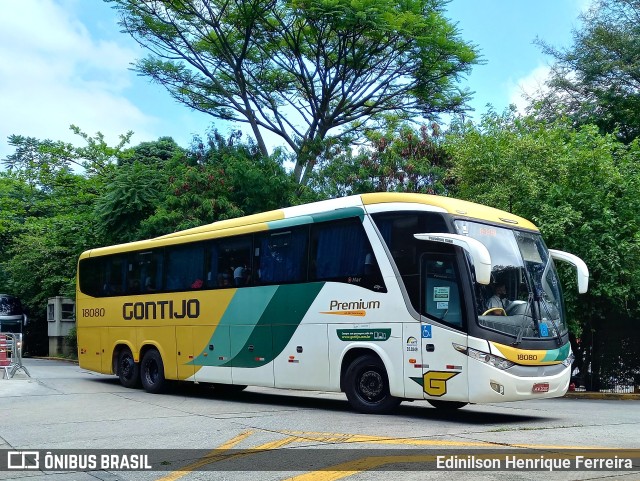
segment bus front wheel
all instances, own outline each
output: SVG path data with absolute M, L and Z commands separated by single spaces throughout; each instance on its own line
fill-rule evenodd
M 157 350 L 151 349 L 144 354 L 140 366 L 142 386 L 148 393 L 160 393 L 165 387 L 166 383 L 165 379 L 163 362 L 160 354 Z
M 122 350 L 118 356 L 117 372 L 121 385 L 128 388 L 135 388 L 139 387 L 140 383 L 139 364 L 135 363 L 134 358 L 131 352 L 128 348 Z
M 369 414 L 381 414 L 389 412 L 400 404 L 401 399 L 390 394 L 388 377 L 384 365 L 377 356 L 365 355 L 355 359 L 348 367 L 345 374 L 345 392 L 348 400 L 352 407 L 359 412 Z

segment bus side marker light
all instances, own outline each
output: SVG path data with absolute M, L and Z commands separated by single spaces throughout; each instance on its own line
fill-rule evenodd
M 503 385 L 500 384 L 492 380 L 491 379 L 490 384 L 491 388 L 496 392 L 499 394 L 504 395 L 504 389 Z
M 411 358 L 410 360 L 409 358 L 409 363 L 414 364 L 417 362 L 416 359 Z

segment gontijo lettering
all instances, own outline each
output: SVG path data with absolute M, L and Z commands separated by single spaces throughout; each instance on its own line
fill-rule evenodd
M 164 319 L 176 319 L 189 318 L 194 319 L 199 317 L 200 313 L 200 304 L 198 299 L 190 299 L 175 303 L 171 300 L 128 303 L 123 303 L 123 318 L 126 320 L 137 319 L 135 320 Z

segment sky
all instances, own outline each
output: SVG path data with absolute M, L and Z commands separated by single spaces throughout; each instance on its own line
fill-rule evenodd
M 12 134 L 69 142 L 82 146 L 83 141 L 68 129 L 72 123 L 91 135 L 101 131 L 110 145 L 115 145 L 121 135 L 130 130 L 134 132 L 130 145 L 171 135 L 182 147 L 188 147 L 194 135 L 204 136 L 212 126 L 224 133 L 235 127 L 177 103 L 164 88 L 133 72 L 131 68 L 136 59 L 144 57 L 146 52 L 126 34 L 120 32 L 115 11 L 101 0 L 0 0 L 0 161 L 15 151 L 6 140 Z M 542 84 L 551 60 L 533 42 L 537 37 L 558 48 L 571 46 L 572 30 L 579 26 L 578 15 L 588 7 L 590 0 L 451 0 L 447 7 L 447 18 L 457 25 L 462 39 L 477 45 L 485 64 L 477 66 L 459 85 L 475 92 L 470 105 L 475 111 L 470 115 L 477 121 L 487 109 L 487 103 L 499 112 L 513 104 L 523 108 L 522 91 L 531 92 Z M 272 147 L 279 143 L 274 138 Z

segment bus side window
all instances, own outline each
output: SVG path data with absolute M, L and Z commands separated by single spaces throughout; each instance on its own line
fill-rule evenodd
M 166 290 L 170 291 L 199 289 L 203 286 L 204 272 L 204 244 L 195 244 L 171 246 L 166 249 L 166 278 L 165 282 Z
M 218 271 L 216 275 L 218 287 L 242 287 L 251 285 L 253 276 L 252 265 L 252 236 L 245 236 L 243 237 L 234 237 L 221 239 L 217 242 L 218 250 L 218 256 L 217 267 Z
M 379 269 L 378 264 L 360 219 L 354 218 L 346 220 L 319 224 L 312 226 L 309 277 L 309 281 L 322 280 L 354 284 L 381 292 L 386 292 Z
M 308 237 L 308 227 L 266 234 L 259 236 L 259 283 L 264 284 L 302 282 L 306 281 L 306 272 Z

